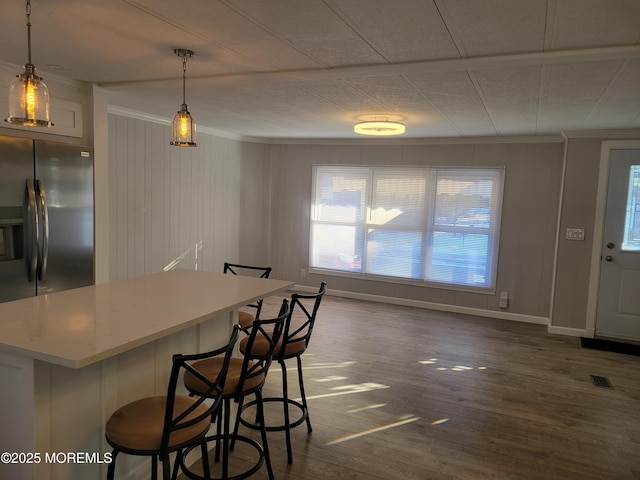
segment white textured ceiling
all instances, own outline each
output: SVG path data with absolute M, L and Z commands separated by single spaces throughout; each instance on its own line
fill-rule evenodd
M 109 104 L 170 119 L 182 103 L 181 60 L 173 54 L 174 47 L 194 50 L 196 54 L 187 64 L 187 104 L 200 125 L 245 136 L 269 138 L 354 138 L 353 124 L 364 115 L 401 119 L 407 126 L 406 137 L 435 137 L 553 135 L 566 131 L 640 128 L 640 0 L 32 0 L 33 62 L 44 79 L 48 73 L 98 84 L 110 91 Z M 26 62 L 25 0 L 0 0 L 0 61 L 20 65 Z

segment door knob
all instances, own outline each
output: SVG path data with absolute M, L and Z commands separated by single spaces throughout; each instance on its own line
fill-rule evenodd
M 612 262 L 614 258 L 613 256 L 609 255 L 605 257 L 605 260 L 608 262 Z

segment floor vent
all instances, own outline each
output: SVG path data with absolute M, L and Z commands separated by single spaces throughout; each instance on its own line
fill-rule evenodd
M 612 388 L 612 386 L 608 378 L 601 376 L 594 375 L 590 375 L 592 382 L 595 386 L 606 388 Z

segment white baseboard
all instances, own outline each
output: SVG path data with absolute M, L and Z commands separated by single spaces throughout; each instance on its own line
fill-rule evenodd
M 548 326 L 548 332 L 554 334 L 565 335 L 569 336 L 580 337 L 593 338 L 594 334 L 593 329 L 583 329 L 566 327 L 554 326 Z
M 525 315 L 507 312 L 481 309 L 456 305 L 429 302 L 369 294 L 328 289 L 326 294 L 341 297 L 383 303 L 421 308 L 439 311 L 458 313 L 484 317 L 496 318 L 535 324 L 548 325 L 550 320 L 546 317 L 541 317 L 529 315 Z M 293 289 L 306 293 L 313 293 L 317 291 L 317 288 L 297 285 Z

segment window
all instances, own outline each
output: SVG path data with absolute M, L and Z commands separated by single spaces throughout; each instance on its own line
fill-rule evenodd
M 383 278 L 442 285 L 490 289 L 494 288 L 503 176 L 503 168 L 408 168 L 317 166 L 314 170 L 314 188 L 312 202 L 310 261 L 311 268 L 325 269 Z
M 622 245 L 622 250 L 629 251 L 640 251 L 640 165 L 632 165 L 630 171 L 625 217 L 625 223 L 623 240 Z

